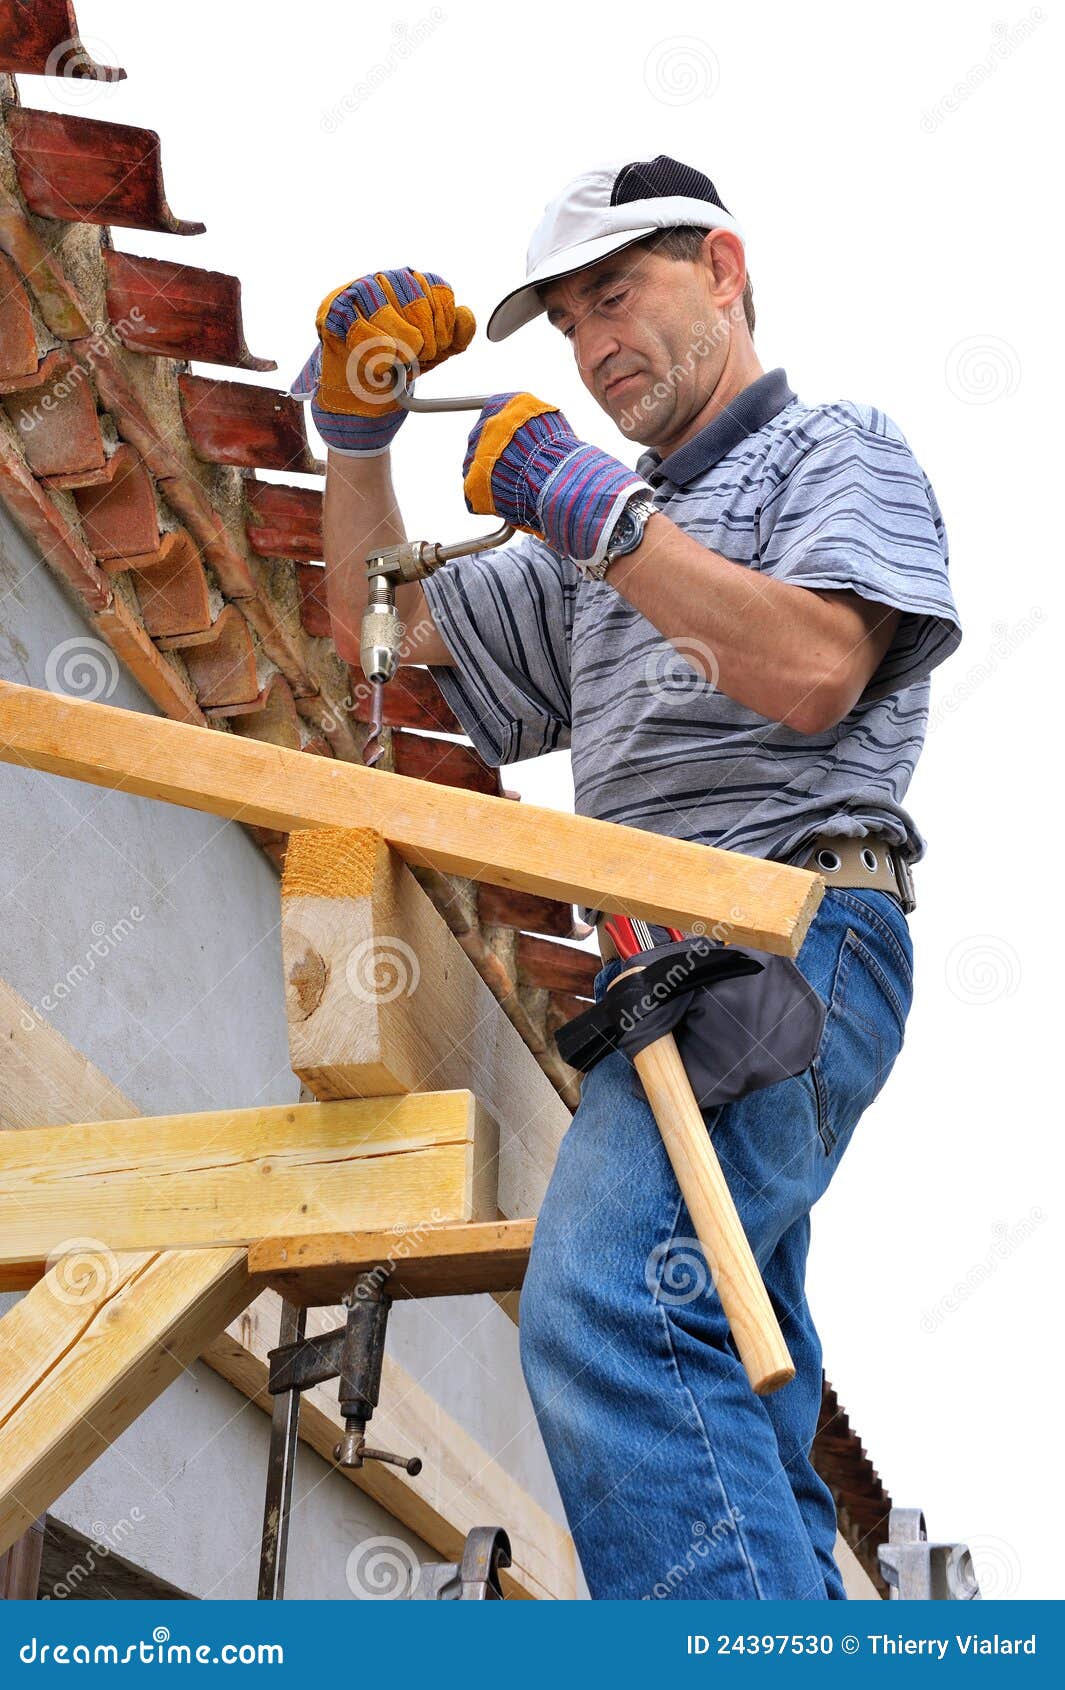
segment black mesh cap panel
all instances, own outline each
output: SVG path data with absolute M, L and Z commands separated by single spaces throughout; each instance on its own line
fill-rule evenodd
M 724 211 L 728 211 L 709 176 L 663 154 L 651 160 L 633 162 L 623 167 L 616 177 L 611 194 L 610 205 L 618 205 L 649 198 L 679 196 L 705 200 Z

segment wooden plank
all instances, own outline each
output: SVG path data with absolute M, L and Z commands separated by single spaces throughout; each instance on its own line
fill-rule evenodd
M 4 980 L 0 981 L 0 1128 L 17 1129 L 67 1124 L 73 1120 L 99 1120 L 129 1118 L 139 1114 L 134 1105 L 79 1051 L 70 1044 Z
M 405 863 L 370 829 L 300 831 L 291 836 L 281 888 L 281 929 L 292 1067 L 315 1096 L 323 1100 L 462 1088 L 473 1090 L 499 1126 L 498 1208 L 505 1217 L 518 1218 L 538 1211 L 571 1116 L 547 1076 Z
M 703 928 L 724 939 L 783 954 L 796 955 L 825 887 L 821 876 L 772 861 L 410 778 L 335 760 L 326 760 L 122 709 L 9 683 L 0 683 L 0 759 L 282 831 L 312 827 L 370 827 L 382 834 L 407 862 L 688 930 Z
M 34 1129 L 0 1135 L 0 1266 L 42 1263 L 72 1240 L 89 1237 L 111 1251 L 238 1245 L 284 1231 L 296 1234 L 496 1217 L 497 1134 L 494 1123 L 467 1090 L 399 1097 L 218 1112 Z
M 384 1486 L 373 1462 L 361 1473 L 345 1473 L 443 1556 L 454 1559 L 471 1524 L 503 1519 L 511 1529 L 516 1560 L 505 1577 L 509 1596 L 572 1598 L 576 1593 L 574 1548 L 568 1534 L 387 1354 L 383 1374 L 388 1397 L 372 1423 L 423 1454 L 426 1465 L 418 1479 L 391 1468 Z M 0 1126 L 15 1127 L 36 1119 L 58 1125 L 69 1119 L 138 1117 L 136 1106 L 13 990 L 0 981 Z M 135 1312 L 140 1292 L 133 1278 L 152 1262 L 151 1254 L 103 1258 L 100 1282 L 83 1259 L 77 1299 L 72 1301 L 57 1270 L 0 1322 L 0 1406 L 2 1415 L 69 1351 L 73 1352 L 92 1318 L 93 1300 L 127 1286 L 125 1313 Z M 268 1409 L 266 1351 L 276 1342 L 280 1306 L 271 1292 L 253 1302 L 246 1320 L 215 1337 L 202 1359 L 260 1406 Z M 112 1440 L 171 1382 L 154 1345 L 147 1344 L 131 1359 L 128 1344 L 115 1363 L 123 1369 L 124 1390 L 107 1392 L 106 1415 Z M 79 1415 L 71 1432 L 65 1417 L 61 1459 L 34 1473 L 35 1492 L 43 1511 L 92 1463 L 100 1449 L 84 1435 L 84 1415 Z M 165 1252 L 155 1257 L 161 1274 L 173 1267 L 184 1286 L 186 1263 L 197 1269 L 201 1298 L 213 1262 L 215 1285 L 234 1278 L 232 1252 Z M 329 1461 L 341 1423 L 321 1386 L 307 1409 L 302 1435 Z M 11 1543 L 30 1522 L 22 1499 L 9 1496 Z M 77 1399 L 85 1373 L 80 1365 L 67 1372 L 71 1390 Z M 19 1308 L 34 1315 L 7 1326 Z M 7 1335 L 18 1330 L 18 1345 L 8 1346 Z M 246 1255 L 240 1251 L 241 1272 L 246 1275 Z M 257 1349 L 245 1349 L 242 1331 Z
M 276 1237 L 261 1240 L 249 1248 L 249 1273 L 297 1304 L 308 1307 L 339 1304 L 358 1274 L 379 1269 L 382 1286 L 392 1298 L 426 1297 L 519 1290 L 524 1280 L 535 1222 L 530 1219 L 514 1221 L 470 1222 L 423 1228 L 399 1238 L 392 1230 Z
M 8 1547 L 72 1483 L 242 1309 L 253 1295 L 244 1250 L 99 1256 L 95 1285 L 80 1284 L 76 1297 L 63 1287 L 61 1264 L 0 1319 L 0 1551 Z
M 507 1596 L 566 1599 L 576 1598 L 576 1563 L 572 1539 L 427 1392 L 386 1354 L 383 1365 L 379 1405 L 370 1423 L 372 1444 L 397 1452 L 422 1455 L 424 1466 L 415 1478 L 388 1464 L 371 1461 L 361 1469 L 336 1469 L 451 1561 L 460 1558 L 465 1533 L 474 1526 L 498 1522 L 506 1526 L 514 1553 L 514 1566 L 501 1576 Z M 268 1351 L 277 1344 L 281 1299 L 268 1290 L 206 1350 L 202 1359 L 265 1411 L 272 1405 L 266 1389 Z M 326 1384 L 303 1393 L 300 1435 L 328 1462 L 344 1427 L 337 1406 L 335 1385 Z M 341 1310 L 310 1309 L 307 1318 L 308 1336 L 328 1331 L 339 1324 Z M 293 1527 L 293 1554 L 298 1553 L 298 1518 Z

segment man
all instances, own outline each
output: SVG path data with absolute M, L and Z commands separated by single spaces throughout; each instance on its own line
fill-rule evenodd
M 494 395 L 475 422 L 464 467 L 467 506 L 525 530 L 517 542 L 455 561 L 399 596 L 411 662 L 427 663 L 479 752 L 496 766 L 570 745 L 578 812 L 819 870 L 829 887 L 796 961 L 827 1007 L 818 1054 L 805 1072 L 703 1112 L 798 1370 L 775 1396 L 755 1397 L 740 1366 L 655 1123 L 629 1060 L 617 1051 L 588 1073 L 541 1212 L 521 1307 L 521 1353 L 527 1383 L 593 1598 L 841 1598 L 832 1498 L 809 1461 L 821 1392 L 821 1348 L 803 1289 L 812 1207 L 829 1183 L 861 1114 L 881 1089 L 900 1050 L 912 997 L 911 867 L 926 845 L 902 802 L 924 739 L 931 672 L 960 642 L 943 522 L 930 483 L 884 412 L 848 402 L 808 406 L 757 359 L 742 234 L 706 175 L 663 156 L 586 171 L 550 203 L 530 245 L 526 278 L 493 311 L 487 338 L 499 341 L 541 313 L 570 341 L 581 380 L 622 432 L 645 447 L 635 470 L 574 434 L 560 411 L 526 393 Z M 388 472 L 388 445 L 405 414 L 387 401 L 381 370 L 398 352 L 423 372 L 468 345 L 474 322 L 440 278 L 407 269 L 363 278 L 324 300 L 317 320 L 322 342 L 297 384 L 330 448 L 324 522 L 330 614 L 339 654 L 357 664 L 366 552 L 405 536 Z M 597 999 L 622 967 L 605 938 Z

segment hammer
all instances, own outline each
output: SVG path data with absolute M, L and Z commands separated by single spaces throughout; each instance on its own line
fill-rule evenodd
M 752 1389 L 759 1395 L 769 1395 L 795 1378 L 793 1364 L 671 1031 L 634 1055 L 633 1061 L 657 1124 Z M 614 916 L 604 925 L 623 961 L 654 944 L 645 924 Z M 643 970 L 636 968 L 622 971 L 610 985 Z M 684 936 L 669 929 L 676 940 Z

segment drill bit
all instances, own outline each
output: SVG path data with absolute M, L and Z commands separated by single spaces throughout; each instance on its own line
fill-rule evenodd
M 371 698 L 369 727 L 363 744 L 363 761 L 366 766 L 375 767 L 384 754 L 384 747 L 381 736 L 383 727 L 384 699 L 384 680 L 379 678 L 371 681 Z

